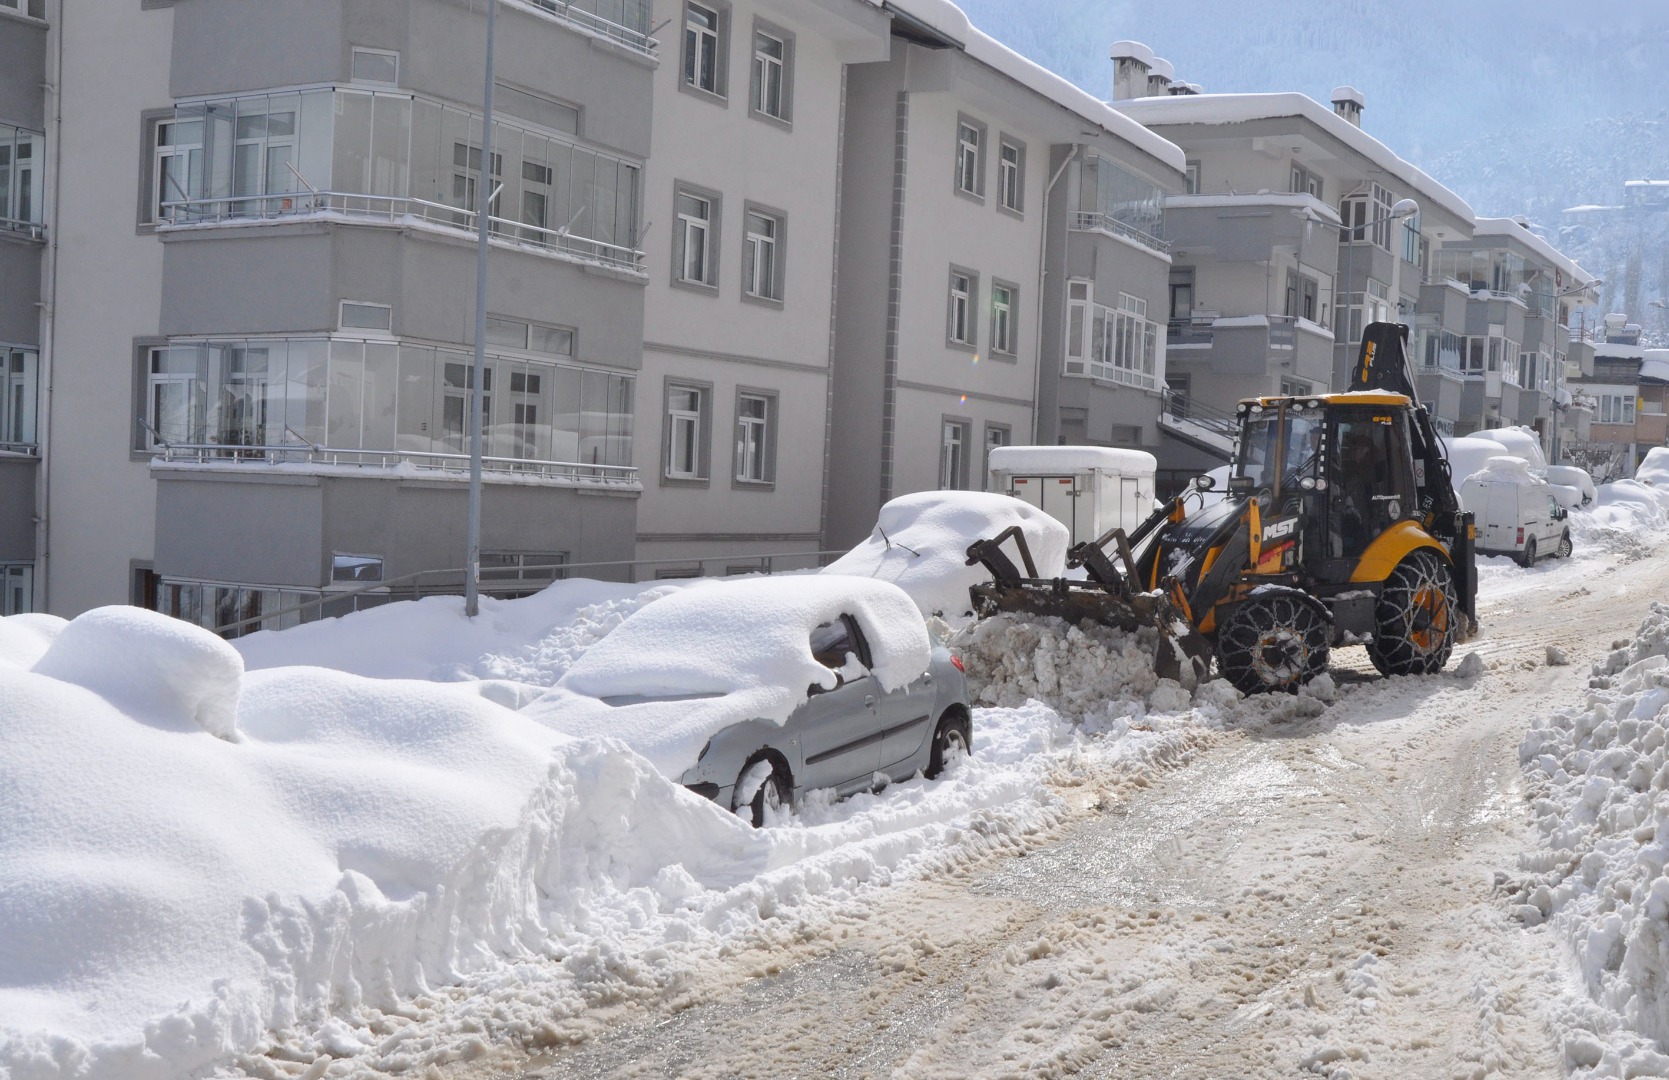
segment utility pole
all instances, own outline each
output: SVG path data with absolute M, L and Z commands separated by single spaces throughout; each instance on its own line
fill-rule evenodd
M 470 474 L 468 501 L 467 551 L 465 593 L 465 614 L 472 619 L 479 613 L 479 599 L 484 407 L 486 303 L 489 221 L 492 196 L 493 99 L 494 89 L 494 18 L 498 0 L 487 0 L 487 18 L 483 123 L 477 194 L 477 251 L 474 354 L 470 393 L 472 419 Z

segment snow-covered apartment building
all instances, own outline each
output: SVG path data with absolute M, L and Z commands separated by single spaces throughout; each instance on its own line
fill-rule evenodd
M 932 488 L 983 488 L 988 453 L 995 446 L 1043 441 L 1154 447 L 1165 351 L 1158 316 L 1169 264 L 1161 233 L 1163 196 L 1182 189 L 1181 152 L 1072 85 L 1018 57 L 973 27 L 951 5 L 923 5 L 908 19 L 895 14 L 891 55 L 883 62 L 850 67 L 844 148 L 828 540 L 838 548 L 868 535 L 880 504 L 897 495 Z
M 1040 438 L 1154 444 L 1165 344 L 1156 324 L 1169 273 L 1157 205 L 1183 185 L 1178 149 L 984 36 L 944 0 L 508 0 L 498 3 L 492 133 L 483 138 L 485 10 L 464 0 L 320 0 L 300 8 L 248 0 L 155 0 L 85 16 L 55 0 L 0 0 L 0 347 L 0 573 L 7 610 L 77 611 L 128 600 L 223 628 L 367 586 L 453 590 L 464 562 L 477 194 L 491 193 L 482 564 L 489 585 L 548 578 L 540 566 L 639 560 L 590 574 L 639 577 L 737 570 L 788 550 L 805 556 L 867 530 L 887 496 L 938 486 L 983 487 L 989 446 Z

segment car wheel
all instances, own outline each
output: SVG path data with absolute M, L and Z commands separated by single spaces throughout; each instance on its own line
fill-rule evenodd
M 971 723 L 961 712 L 947 711 L 941 718 L 934 734 L 928 765 L 924 775 L 930 779 L 939 776 L 947 766 L 969 755 L 971 746 Z
M 1563 559 L 1567 559 L 1571 557 L 1573 553 L 1573 544 L 1568 530 L 1562 533 L 1559 544 L 1555 552 L 1555 557 Z
M 1535 539 L 1532 537 L 1526 540 L 1525 547 L 1520 560 L 1521 565 L 1527 568 L 1531 567 L 1535 564 L 1537 557 L 1537 547 Z
M 752 759 L 742 771 L 737 781 L 738 797 L 735 808 L 740 812 L 745 806 L 753 826 L 758 829 L 776 818 L 790 802 L 792 787 L 791 777 L 785 765 L 773 755 L 761 754 Z M 755 782 L 759 784 L 750 796 L 745 796 L 746 787 Z M 762 778 L 758 774 L 763 769 L 769 769 Z

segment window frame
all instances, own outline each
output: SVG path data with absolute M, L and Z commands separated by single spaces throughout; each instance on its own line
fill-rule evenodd
M 745 301 L 781 309 L 784 304 L 786 273 L 785 265 L 787 224 L 785 212 L 751 202 L 744 204 L 743 220 L 744 224 L 740 296 Z M 772 249 L 771 280 L 768 284 L 769 292 L 755 291 L 758 275 L 758 249 L 766 244 Z M 752 218 L 766 219 L 774 225 L 775 235 L 757 244 Z
M 678 86 L 681 91 L 720 105 L 728 105 L 728 56 L 730 44 L 731 6 L 723 0 L 684 0 L 681 10 L 680 64 Z M 697 61 L 701 39 L 711 38 L 713 42 L 711 85 L 704 85 Z M 713 15 L 713 26 L 710 30 L 692 25 L 691 15 L 694 8 Z
M 670 376 L 663 380 L 662 409 L 662 443 L 660 481 L 663 486 L 709 487 L 711 472 L 711 447 L 713 383 Z M 696 458 L 690 471 L 674 471 L 674 433 L 677 420 L 692 419 L 695 425 L 695 437 L 692 451 Z M 674 392 L 692 392 L 699 395 L 695 411 L 680 410 L 675 418 L 671 399 Z
M 969 490 L 969 454 L 973 425 L 970 417 L 945 414 L 941 417 L 939 467 L 939 490 Z M 954 429 L 960 435 L 953 453 L 951 434 Z
M 1017 359 L 1019 338 L 1018 316 L 1020 310 L 1019 287 L 1005 280 L 993 277 L 987 306 L 990 312 L 989 352 L 994 359 Z M 1000 311 L 997 296 L 999 290 L 1007 292 L 1006 333 L 999 338 L 999 319 Z
M 720 229 L 722 222 L 722 197 L 715 191 L 683 182 L 675 182 L 673 193 L 674 200 L 673 219 L 677 224 L 672 251 L 671 282 L 674 286 L 716 295 L 719 289 L 720 275 Z M 700 220 L 683 213 L 678 205 L 682 198 L 696 199 L 707 204 L 708 214 L 705 219 L 704 258 L 706 278 L 685 277 L 688 264 L 688 243 L 693 223 Z
M 795 57 L 796 39 L 793 33 L 772 22 L 756 17 L 753 22 L 749 56 L 749 113 L 753 118 L 788 129 L 792 129 L 795 73 Z M 764 108 L 762 73 L 770 64 L 770 58 L 761 54 L 758 43 L 761 36 L 776 41 L 782 46 L 782 57 L 776 61 L 780 83 L 778 94 L 780 111 L 774 112 Z
M 966 113 L 958 113 L 955 134 L 955 152 L 953 158 L 953 190 L 958 195 L 981 204 L 985 203 L 985 180 L 987 152 L 989 143 L 989 126 Z M 963 135 L 971 130 L 974 140 L 970 143 Z M 973 181 L 972 188 L 964 184 L 969 178 Z
M 990 477 L 990 457 L 992 450 L 1002 446 L 1013 446 L 1013 428 L 1011 424 L 994 422 L 987 420 L 984 425 L 983 454 L 984 471 L 981 480 L 981 489 L 983 490 Z M 993 435 L 1001 436 L 998 440 L 993 441 Z
M 393 334 L 392 305 L 378 302 L 347 298 L 341 298 L 338 302 L 338 315 L 337 328 L 345 333 Z M 347 312 L 349 307 L 378 310 L 386 314 L 385 325 L 367 326 L 347 322 Z
M 731 475 L 732 488 L 746 490 L 771 490 L 775 488 L 777 476 L 777 451 L 779 423 L 780 395 L 777 391 L 747 386 L 738 386 L 735 393 L 734 408 L 734 441 Z M 753 428 L 754 419 L 758 419 L 759 437 L 758 450 L 761 475 L 757 477 L 744 475 L 744 423 Z M 743 402 L 750 399 L 764 403 L 764 416 L 759 418 L 743 418 Z
M 1001 211 L 1023 219 L 1025 199 L 1025 175 L 1027 148 L 1024 142 L 1003 132 L 999 137 L 997 208 Z M 1012 166 L 1009 159 L 1009 151 L 1014 153 Z
M 945 329 L 947 347 L 976 353 L 978 349 L 978 320 L 976 314 L 979 308 L 980 286 L 978 273 L 963 267 L 952 265 L 947 278 L 947 321 Z M 964 278 L 966 283 L 963 291 L 958 292 L 957 281 Z M 956 337 L 959 323 L 967 336 Z
M 349 82 L 358 85 L 383 86 L 399 86 L 401 55 L 399 51 L 363 46 L 352 45 L 350 49 Z M 388 80 L 363 78 L 355 73 L 355 62 L 361 53 L 368 56 L 391 57 L 394 62 L 394 79 Z

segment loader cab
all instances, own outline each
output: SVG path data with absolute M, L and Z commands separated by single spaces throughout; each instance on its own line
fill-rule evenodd
M 1230 485 L 1230 493 L 1258 497 L 1265 515 L 1301 515 L 1302 561 L 1311 574 L 1324 580 L 1346 581 L 1370 543 L 1398 521 L 1416 515 L 1418 509 L 1407 398 L 1399 394 L 1379 392 L 1344 395 L 1263 398 L 1242 403 L 1240 448 Z

